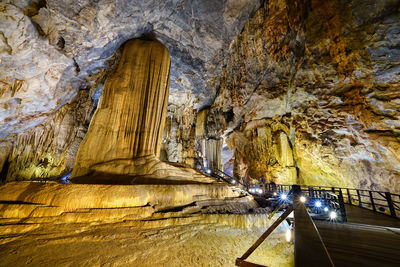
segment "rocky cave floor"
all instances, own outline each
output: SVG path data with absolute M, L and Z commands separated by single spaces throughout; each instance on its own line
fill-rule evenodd
M 133 221 L 98 224 L 81 223 L 46 224 L 26 233 L 1 235 L 0 266 L 20 266 L 28 264 L 34 266 L 179 266 L 234 266 L 235 259 L 243 254 L 267 228 L 261 227 L 252 227 L 248 229 L 242 229 L 237 226 L 228 224 L 198 223 L 168 225 L 150 225 L 153 223 L 147 223 L 147 229 L 140 227 Z M 283 231 L 278 231 L 268 238 L 254 253 L 249 259 L 250 261 L 271 266 L 291 266 L 293 261 L 293 246 L 285 241 Z
M 278 216 L 268 220 L 270 209 L 259 207 L 252 197 L 245 195 L 239 189 L 222 184 L 195 185 L 133 185 L 129 186 L 107 185 L 72 185 L 14 182 L 0 187 L 0 266 L 21 266 L 25 265 L 38 266 L 221 266 L 235 266 L 235 260 L 243 254 Z M 294 266 L 293 244 L 285 241 L 286 222 L 283 222 L 274 232 L 250 257 L 249 261 L 270 266 Z

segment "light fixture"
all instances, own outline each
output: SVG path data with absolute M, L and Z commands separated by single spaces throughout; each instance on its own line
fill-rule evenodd
M 232 184 L 236 184 L 236 180 L 233 179 L 231 182 Z
M 300 196 L 299 200 L 301 201 L 299 202 L 305 203 L 306 201 L 306 197 L 304 196 Z
M 263 193 L 263 190 L 260 188 L 258 188 L 258 193 L 261 194 Z
M 282 200 L 286 200 L 287 199 L 287 195 L 284 193 L 282 193 L 280 197 Z
M 337 218 L 337 213 L 335 211 L 331 211 L 329 215 L 330 219 L 334 220 L 335 219 Z
M 273 196 L 277 196 L 277 192 L 275 192 L 274 191 Z
M 288 229 L 285 234 L 285 238 L 288 243 L 289 241 L 290 243 L 291 239 L 292 234 L 290 229 Z
M 318 208 L 320 208 L 322 205 L 321 201 L 317 200 L 319 201 L 316 201 L 315 206 Z
M 211 174 L 211 170 L 209 169 L 208 169 L 205 171 L 209 174 Z
M 329 210 L 328 207 L 325 207 L 324 210 L 326 212 L 330 211 Z

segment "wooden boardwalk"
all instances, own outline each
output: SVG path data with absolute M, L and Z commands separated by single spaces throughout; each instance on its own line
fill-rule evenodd
M 375 267 L 400 266 L 400 220 L 381 214 L 354 206 L 346 205 L 346 210 L 348 223 L 339 223 L 323 221 L 314 221 L 330 256 L 335 266 L 340 267 L 368 266 Z
M 400 229 L 349 223 L 344 224 L 319 221 L 316 225 L 335 266 L 340 267 L 369 266 L 373 267 L 396 266 L 400 266 Z
M 295 266 L 331 266 L 342 267 L 369 266 L 373 267 L 400 266 L 400 220 L 398 219 L 355 206 L 346 205 L 346 210 L 348 222 L 344 223 L 329 221 L 325 221 L 311 220 L 306 211 L 303 205 L 298 205 L 295 209 Z M 327 249 L 328 253 L 323 250 Z
M 364 208 L 345 203 L 341 193 L 335 198 L 318 195 L 319 199 L 323 197 L 332 201 L 336 210 L 340 207 L 340 216 L 347 214 L 347 222 L 343 223 L 334 221 L 318 220 L 317 216 L 312 219 L 306 209 L 305 198 L 301 199 L 302 192 L 299 185 L 292 185 L 287 194 L 293 193 L 293 205 L 288 207 L 294 210 L 294 228 L 295 236 L 294 241 L 295 267 L 325 267 L 329 266 L 344 267 L 395 267 L 400 266 L 400 219 L 395 217 L 398 202 L 393 201 L 388 192 L 384 192 L 387 200 L 386 213 L 389 209 L 391 216 Z M 270 227 L 242 257 L 237 259 L 237 266 L 259 266 L 245 260 L 275 227 Z M 366 205 L 361 201 L 364 196 L 356 190 L 360 205 Z M 383 194 L 372 190 L 371 193 Z M 326 195 L 332 196 L 334 194 L 328 193 Z M 375 200 L 370 197 L 371 203 Z M 285 213 L 291 212 L 288 208 Z M 318 215 L 319 219 L 325 216 Z M 397 194 L 390 194 L 394 196 L 400 196 Z M 373 209 L 377 210 L 373 203 Z
M 352 205 L 346 204 L 345 206 L 347 217 L 348 222 L 351 223 L 363 224 L 389 227 L 400 228 L 400 219 L 395 218 L 369 210 Z

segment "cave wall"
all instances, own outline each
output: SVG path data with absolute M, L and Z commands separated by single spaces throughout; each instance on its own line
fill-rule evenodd
M 400 191 L 400 104 L 399 100 L 400 36 L 399 0 L 309 0 L 177 1 L 118 1 L 21 1 L 5 0 L 0 5 L 0 170 L 10 158 L 8 179 L 25 179 L 55 176 L 69 171 L 78 145 L 86 130 L 91 111 L 96 105 L 102 83 L 116 60 L 118 47 L 127 40 L 149 32 L 165 44 L 171 54 L 171 84 L 166 127 L 162 147 L 163 158 L 196 166 L 200 163 L 205 167 L 207 140 L 225 140 L 234 156 L 229 161 L 235 174 L 257 179 L 263 175 L 278 182 L 297 182 L 309 184 L 350 186 L 383 190 Z M 198 111 L 210 105 L 207 115 L 198 122 Z M 251 152 L 258 156 L 251 159 L 247 156 Z
M 70 104 L 65 105 L 43 123 L 22 133 L 11 136 L 1 142 L 1 151 L 0 169 L 7 160 L 9 165 L 7 171 L 2 178 L 8 180 L 25 180 L 49 178 L 53 178 L 68 174 L 72 171 L 78 149 L 80 144 L 86 133 L 93 109 L 92 101 L 90 96 L 90 92 L 86 90 L 79 91 L 79 98 Z
M 275 181 L 295 181 L 293 169 L 298 168 L 299 172 L 296 180 L 303 184 L 346 186 L 395 191 L 400 191 L 400 139 L 399 78 L 396 74 L 400 65 L 399 10 L 399 1 L 357 1 L 331 0 L 293 1 L 278 0 L 266 2 L 246 24 L 242 33 L 238 35 L 230 46 L 230 55 L 223 69 L 219 91 L 210 112 L 217 115 L 222 130 L 219 134 L 231 139 L 230 148 L 235 150 L 235 173 L 242 176 L 246 172 L 253 178 L 259 178 L 262 174 Z M 293 163 L 271 165 L 270 158 L 280 158 L 273 145 L 285 139 L 280 133 L 286 134 L 288 143 L 280 146 L 288 152 L 293 151 Z M 286 130 L 274 132 L 279 125 L 285 125 Z M 233 111 L 233 118 L 229 120 L 225 114 Z M 257 155 L 254 160 L 246 158 L 253 153 Z M 276 121 L 265 127 L 266 121 Z M 283 175 L 286 169 L 291 170 Z
M 41 152 L 59 148 L 66 149 L 72 145 L 74 139 L 66 138 L 63 145 L 49 145 L 58 130 L 53 130 L 52 125 L 60 125 L 53 121 L 53 117 L 63 117 L 66 109 L 81 98 L 80 90 L 90 90 L 93 100 L 86 98 L 95 107 L 101 91 L 101 85 L 118 57 L 118 48 L 127 40 L 144 35 L 151 35 L 161 41 L 170 50 L 172 70 L 169 102 L 172 106 L 168 109 L 174 112 L 183 98 L 190 98 L 189 106 L 198 108 L 210 104 L 216 93 L 217 83 L 226 49 L 231 41 L 241 30 L 245 22 L 260 5 L 260 0 L 221 1 L 217 0 L 197 1 L 177 0 L 159 1 L 125 0 L 121 1 L 109 0 L 92 1 L 88 0 L 70 1 L 48 0 L 5 0 L 0 3 L 0 145 L 0 170 L 9 158 L 12 148 L 21 146 L 12 158 L 14 171 L 10 175 L 9 179 L 36 178 L 52 176 L 71 168 L 57 167 L 59 171 L 46 168 L 41 171 L 34 171 L 44 157 Z M 183 132 L 184 140 L 182 161 L 192 165 L 194 152 L 190 131 L 186 131 L 189 127 L 185 126 Z M 181 115 L 173 114 L 178 123 L 187 122 L 188 126 L 195 115 L 190 115 L 181 120 Z M 70 124 L 69 132 L 76 132 L 80 124 L 79 118 Z M 52 155 L 53 161 L 58 166 L 63 165 L 61 157 Z M 27 172 L 26 175 L 16 177 L 17 173 Z M 174 143 L 170 143 L 170 150 L 174 150 Z M 27 137 L 17 139 L 20 133 Z M 29 143 L 30 149 L 22 147 Z M 23 154 L 19 160 L 18 152 Z M 192 108 L 188 113 L 194 113 Z

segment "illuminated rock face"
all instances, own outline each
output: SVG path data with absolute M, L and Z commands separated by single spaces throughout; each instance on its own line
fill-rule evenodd
M 141 182 L 145 179 L 182 180 L 194 180 L 204 182 L 213 182 L 214 180 L 201 175 L 192 170 L 185 171 L 162 162 L 159 160 L 162 138 L 168 103 L 170 68 L 170 59 L 168 50 L 160 42 L 138 39 L 133 39 L 124 44 L 122 56 L 117 68 L 107 79 L 101 99 L 88 131 L 78 151 L 72 177 L 73 182 L 93 183 L 98 182 L 104 183 L 108 179 L 118 183 L 111 175 L 117 175 L 140 176 Z M 128 178 L 124 183 L 134 182 L 135 178 Z M 90 174 L 92 178 L 81 178 Z M 102 178 L 97 177 L 100 172 Z
M 208 128 L 232 140 L 230 148 L 235 151 L 237 164 L 236 173 L 243 176 L 247 169 L 251 177 L 257 179 L 263 174 L 278 182 L 290 180 L 312 185 L 328 185 L 357 187 L 400 192 L 400 143 L 399 134 L 400 108 L 398 98 L 400 79 L 395 73 L 399 65 L 399 48 L 400 40 L 397 33 L 400 19 L 397 1 L 336 1 L 332 0 L 290 1 L 277 0 L 266 2 L 246 24 L 242 33 L 233 41 L 220 83 L 221 87 L 211 110 L 214 117 Z M 264 134 L 266 121 L 276 121 L 269 128 L 284 125 L 288 143 L 277 145 L 285 138 L 280 134 Z M 282 156 L 287 163 L 281 165 L 274 145 L 293 154 L 292 159 Z M 285 170 L 297 167 L 300 175 L 295 179 L 289 178 L 294 175 L 292 170 L 286 175 L 287 180 L 281 175 Z M 269 158 L 277 158 L 276 164 L 269 164 Z M 229 112 L 234 114 L 228 119 Z
M 72 103 L 65 105 L 54 114 L 49 117 L 44 123 L 15 136 L 14 144 L 10 142 L 9 145 L 10 150 L 4 149 L 3 152 L 7 152 L 7 159 L 10 163 L 8 169 L 7 180 L 24 180 L 46 178 L 54 178 L 69 174 L 72 170 L 74 165 L 77 150 L 87 130 L 87 126 L 90 120 L 93 109 L 92 102 L 88 91 L 83 90 L 79 92 L 79 100 Z
M 136 266 L 221 266 L 234 266 L 235 259 L 254 243 L 255 238 L 260 235 L 276 220 L 279 215 L 269 218 L 268 209 L 259 208 L 255 201 L 236 188 L 230 187 L 223 184 L 201 185 L 197 184 L 172 186 L 168 185 L 85 185 L 77 184 L 67 185 L 23 182 L 12 182 L 0 187 L 1 251 L 1 266 L 24 265 L 29 257 L 29 262 L 35 266 L 60 265 L 70 264 L 79 266 L 96 263 L 109 265 Z M 284 241 L 284 233 L 289 227 L 284 221 L 251 257 L 250 261 L 273 266 L 293 266 L 293 245 Z M 40 235 L 40 250 L 38 250 L 38 235 Z
M 400 162 L 399 127 L 399 40 L 397 32 L 399 27 L 398 0 L 357 0 L 347 1 L 325 0 L 299 1 L 278 0 L 264 1 L 253 0 L 223 1 L 212 0 L 202 1 L 148 1 L 132 0 L 92 2 L 88 0 L 70 1 L 48 0 L 44 6 L 42 1 L 8 1 L 0 3 L 0 82 L 0 138 L 8 136 L 0 141 L 0 167 L 10 158 L 9 179 L 47 177 L 61 174 L 71 169 L 76 148 L 87 128 L 87 120 L 69 116 L 60 124 L 58 120 L 65 114 L 67 107 L 84 100 L 77 92 L 86 90 L 92 95 L 100 92 L 106 75 L 118 57 L 118 47 L 127 40 L 151 31 L 171 52 L 171 79 L 166 136 L 163 146 L 163 159 L 196 165 L 206 153 L 206 139 L 231 141 L 242 135 L 244 144 L 230 147 L 237 154 L 235 171 L 241 175 L 245 173 L 256 178 L 264 175 L 277 181 L 285 181 L 283 173 L 288 172 L 287 180 L 293 181 L 293 167 L 299 170 L 296 181 L 311 184 L 342 185 L 383 190 L 399 191 Z M 210 105 L 202 137 L 196 140 L 196 111 Z M 288 128 L 286 140 L 282 133 L 268 130 L 273 126 L 264 126 L 271 120 Z M 288 156 L 285 160 L 288 164 L 279 163 L 280 156 L 275 147 L 280 147 Z M 69 121 L 69 130 L 58 131 L 52 128 Z M 276 164 L 270 165 L 270 158 L 278 159 Z M 252 160 L 248 160 L 251 150 L 255 153 Z M 69 150 L 66 156 L 57 149 Z M 86 105 L 79 113 L 86 114 Z M 270 139 L 272 145 L 262 143 Z
M 170 59 L 168 51 L 160 42 L 135 39 L 127 42 L 124 46 L 122 56 L 117 68 L 107 79 L 99 106 L 94 116 L 87 134 L 79 149 L 73 176 L 79 176 L 89 173 L 92 167 L 99 169 L 103 163 L 109 163 L 117 161 L 127 161 L 141 157 L 151 157 L 155 158 L 159 156 L 162 134 L 168 102 Z M 123 174 L 122 170 L 112 170 L 113 173 Z
M 236 176 L 245 178 L 244 180 L 256 179 L 259 180 L 262 176 L 268 181 L 272 181 L 283 184 L 294 184 L 299 182 L 296 175 L 296 168 L 293 151 L 290 145 L 290 131 L 288 127 L 278 121 L 265 119 L 253 121 L 243 125 L 240 129 L 230 134 L 226 141 L 229 147 L 234 148 L 234 172 Z

